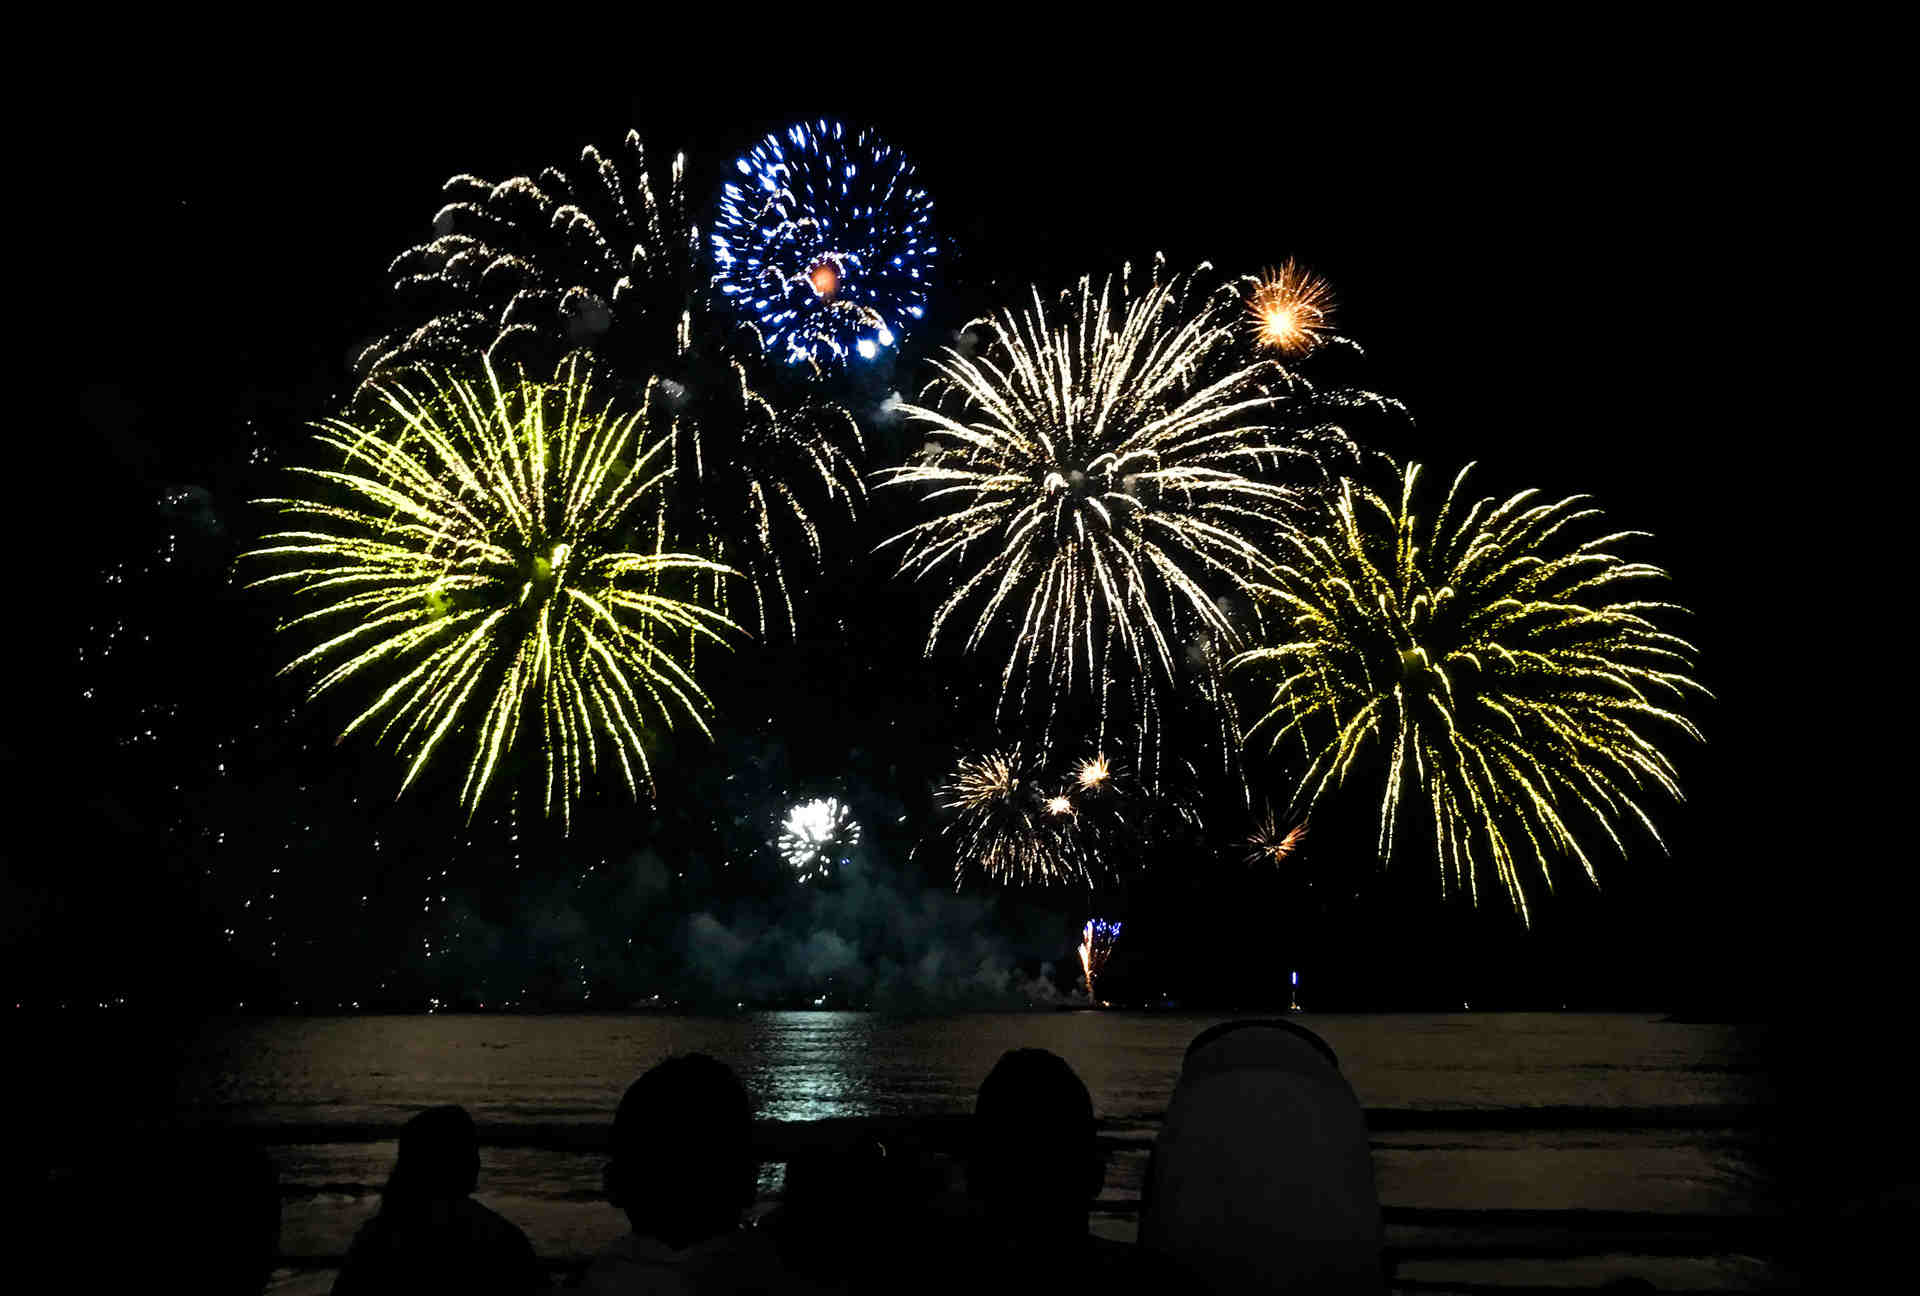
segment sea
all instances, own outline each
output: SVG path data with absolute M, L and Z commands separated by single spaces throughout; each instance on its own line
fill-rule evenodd
M 1103 1010 L 906 1017 L 835 1011 L 748 1012 L 722 1018 L 656 1014 L 237 1017 L 205 1023 L 180 1049 L 171 1071 L 171 1110 L 182 1122 L 246 1128 L 268 1148 L 282 1183 L 282 1263 L 270 1290 L 285 1295 L 325 1292 L 352 1234 L 376 1210 L 402 1123 L 425 1106 L 457 1102 L 476 1118 L 485 1144 L 478 1198 L 526 1230 L 540 1256 L 563 1265 L 581 1262 L 624 1231 L 624 1219 L 600 1196 L 604 1134 L 624 1088 L 652 1063 L 673 1052 L 704 1051 L 732 1064 L 754 1096 L 764 1129 L 803 1131 L 828 1121 L 927 1121 L 969 1113 L 978 1084 L 1004 1050 L 1037 1045 L 1065 1057 L 1092 1091 L 1109 1169 L 1092 1227 L 1104 1236 L 1132 1240 L 1145 1161 L 1191 1039 L 1224 1016 Z M 1635 1275 L 1663 1290 L 1758 1291 L 1794 1285 L 1775 1252 L 1783 1203 L 1767 1152 L 1768 1114 L 1777 1099 L 1763 1062 L 1766 1027 L 1676 1021 L 1654 1014 L 1465 1013 L 1296 1016 L 1331 1045 L 1367 1113 L 1388 1246 L 1402 1291 L 1591 1287 Z M 767 1164 L 761 1178 L 763 1207 L 778 1199 L 782 1166 Z

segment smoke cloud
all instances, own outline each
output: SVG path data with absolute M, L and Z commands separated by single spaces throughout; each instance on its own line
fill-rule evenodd
M 711 895 L 696 901 L 681 893 L 680 874 L 654 850 L 641 850 L 587 882 L 549 877 L 531 879 L 502 911 L 484 916 L 472 902 L 456 903 L 440 934 L 440 952 L 428 963 L 435 994 L 458 1001 L 634 1003 L 660 997 L 691 1006 L 801 1004 L 898 1010 L 1031 1007 L 1070 1001 L 1072 993 L 1055 984 L 1055 960 L 1070 942 L 1068 926 L 1055 915 L 1021 909 L 1003 900 L 959 895 L 861 853 L 823 882 L 802 883 L 774 874 L 764 892 L 727 900 Z

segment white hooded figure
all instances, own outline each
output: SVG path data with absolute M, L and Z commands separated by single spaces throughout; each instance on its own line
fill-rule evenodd
M 1384 1292 L 1380 1214 L 1364 1114 L 1331 1049 L 1312 1032 L 1284 1020 L 1230 1022 L 1206 1030 L 1191 1043 L 1150 1162 L 1143 1192 L 1140 1244 L 1160 1253 L 1216 1292 Z

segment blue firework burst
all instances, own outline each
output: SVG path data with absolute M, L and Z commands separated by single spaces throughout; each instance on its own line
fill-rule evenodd
M 716 291 L 757 328 L 767 353 L 788 362 L 827 365 L 874 358 L 894 346 L 924 314 L 937 253 L 930 195 L 918 185 L 912 161 L 869 129 L 851 133 L 841 123 L 822 119 L 768 135 L 734 163 L 740 178 L 725 184 L 712 240 Z

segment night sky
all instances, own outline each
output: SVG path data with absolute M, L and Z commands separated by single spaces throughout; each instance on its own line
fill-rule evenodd
M 1513 68 L 1488 56 L 1325 70 L 1312 82 L 1045 76 L 1032 94 L 932 79 L 885 95 L 802 76 L 744 95 L 692 71 L 644 89 L 491 98 L 478 78 L 447 94 L 323 91 L 302 77 L 133 84 L 75 134 L 116 126 L 65 185 L 61 352 L 78 377 L 46 449 L 68 462 L 30 504 L 67 573 L 45 590 L 53 669 L 20 681 L 26 720 L 5 743 L 25 821 L 0 900 L 14 998 L 45 1003 L 162 995 L 266 1003 L 631 1000 L 659 990 L 696 1003 L 734 994 L 702 959 L 755 932 L 782 931 L 796 949 L 816 934 L 766 840 L 786 799 L 842 795 L 868 823 L 871 886 L 825 899 L 854 955 L 731 964 L 740 994 L 779 1003 L 834 989 L 797 969 L 854 958 L 872 991 L 917 944 L 1070 986 L 1071 945 L 1090 907 L 1130 923 L 1107 977 L 1110 996 L 1249 1007 L 1285 998 L 1266 978 L 1300 965 L 1324 1007 L 1575 1006 L 1766 1012 L 1798 993 L 1836 901 L 1819 874 L 1859 876 L 1873 785 L 1815 736 L 1842 593 L 1802 537 L 1828 527 L 1819 441 L 1771 400 L 1794 357 L 1757 351 L 1767 299 L 1751 282 L 1754 261 L 1798 262 L 1776 239 L 1788 126 L 1749 80 L 1694 47 L 1668 55 L 1637 46 Z M 951 763 L 965 667 L 919 656 L 927 598 L 863 555 L 900 509 L 883 502 L 858 534 L 842 534 L 795 645 L 745 648 L 717 683 L 718 742 L 673 748 L 656 810 L 609 789 L 564 843 L 536 821 L 465 823 L 444 787 L 390 802 L 399 762 L 368 743 L 332 746 L 336 716 L 303 710 L 274 671 L 273 607 L 228 580 L 232 558 L 266 519 L 249 506 L 346 388 L 348 355 L 389 320 L 386 263 L 427 231 L 447 175 L 521 175 L 638 128 L 656 157 L 686 151 L 696 212 L 735 153 L 802 115 L 874 125 L 916 160 L 954 254 L 937 321 L 1161 251 L 1238 273 L 1297 258 L 1334 283 L 1340 329 L 1368 348 L 1355 377 L 1408 403 L 1415 421 L 1369 430 L 1370 444 L 1443 470 L 1480 459 L 1482 491 L 1591 492 L 1616 527 L 1647 529 L 1701 653 L 1703 747 L 1674 746 L 1689 802 L 1660 812 L 1671 858 L 1639 839 L 1626 862 L 1600 857 L 1603 893 L 1569 879 L 1527 932 L 1497 903 L 1476 913 L 1440 901 L 1430 859 L 1408 851 L 1380 876 L 1364 811 L 1315 833 L 1299 877 L 1276 878 L 1240 862 L 1240 819 L 1101 890 L 1001 891 L 977 879 L 954 901 L 943 863 L 907 855 L 932 818 L 928 782 Z M 918 389 L 912 350 L 890 385 Z M 714 942 L 688 935 L 694 914 L 713 921 Z

